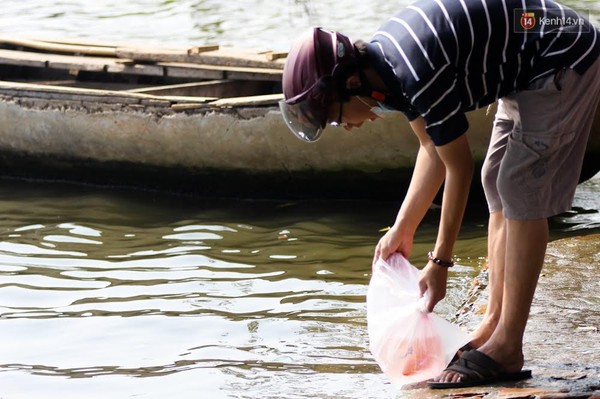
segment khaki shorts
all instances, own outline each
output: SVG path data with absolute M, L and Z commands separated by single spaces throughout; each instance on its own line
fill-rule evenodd
M 596 61 L 582 76 L 570 69 L 564 69 L 549 77 L 536 80 L 524 91 L 514 93 L 499 100 L 489 147 L 482 171 L 482 181 L 490 212 L 502 211 L 506 218 L 522 220 L 546 218 L 570 210 L 581 169 L 589 134 L 600 97 L 600 59 Z

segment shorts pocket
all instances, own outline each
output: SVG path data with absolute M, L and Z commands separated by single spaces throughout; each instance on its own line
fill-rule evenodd
M 526 193 L 540 192 L 543 187 L 551 185 L 554 174 L 553 170 L 563 162 L 556 159 L 555 154 L 560 154 L 560 148 L 570 143 L 575 138 L 575 132 L 570 132 L 562 135 L 527 132 L 528 133 L 514 132 L 509 137 L 506 152 L 500 169 L 499 184 L 504 187 L 511 186 L 515 189 Z
M 555 130 L 548 132 L 513 132 L 509 140 L 523 145 L 530 151 L 540 157 L 551 157 L 558 149 L 571 143 L 575 137 L 576 132 L 572 131 L 565 133 L 560 133 Z

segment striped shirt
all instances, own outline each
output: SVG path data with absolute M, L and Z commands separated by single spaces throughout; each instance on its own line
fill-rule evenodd
M 600 35 L 590 22 L 572 10 L 551 0 L 420 0 L 407 7 L 386 22 L 374 35 L 367 48 L 369 56 L 387 84 L 395 93 L 402 93 L 402 103 L 408 102 L 410 109 L 402 109 L 410 120 L 422 115 L 426 122 L 426 130 L 436 145 L 447 144 L 467 131 L 468 125 L 465 112 L 485 106 L 512 92 L 524 89 L 534 80 L 549 75 L 562 68 L 571 68 L 581 74 L 597 59 L 600 52 Z

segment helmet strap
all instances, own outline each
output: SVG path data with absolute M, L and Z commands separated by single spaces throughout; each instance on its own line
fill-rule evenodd
M 358 72 L 361 84 L 359 87 L 350 89 L 342 86 L 343 92 L 340 97 L 344 100 L 342 101 L 347 101 L 350 97 L 355 96 L 369 97 L 377 101 L 383 102 L 387 99 L 387 95 L 384 92 L 374 89 L 372 85 L 366 75 L 363 69 L 359 67 Z

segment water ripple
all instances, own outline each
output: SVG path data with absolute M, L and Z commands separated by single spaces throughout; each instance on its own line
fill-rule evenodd
M 174 207 L 174 199 L 149 203 L 146 196 L 134 197 L 47 191 L 3 190 L 0 184 L 0 207 L 5 216 L 0 223 L 0 384 L 6 397 L 42 398 L 50 391 L 66 399 L 114 397 L 191 398 L 202 392 L 210 398 L 355 397 L 387 397 L 389 388 L 368 351 L 365 300 L 373 246 L 389 213 L 377 204 L 323 205 L 302 208 L 265 203 L 195 203 Z M 457 247 L 459 266 L 451 271 L 448 299 L 436 309 L 442 314 L 454 314 L 470 282 L 485 261 L 485 228 L 480 220 L 469 221 Z M 435 228 L 426 223 L 415 241 L 414 253 L 426 254 L 435 236 Z M 591 210 L 573 215 L 592 219 L 598 216 Z M 585 280 L 577 290 L 596 292 Z M 588 190 L 587 185 L 582 198 L 589 205 Z M 424 258 L 414 257 L 415 264 L 423 264 Z M 580 299 L 594 304 L 592 295 Z

